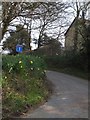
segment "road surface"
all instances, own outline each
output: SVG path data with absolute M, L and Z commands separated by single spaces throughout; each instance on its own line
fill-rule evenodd
M 28 112 L 27 115 L 21 116 L 24 118 L 88 118 L 88 81 L 75 77 L 61 73 L 56 72 L 52 71 L 47 71 L 46 76 L 47 74 L 47 78 L 54 84 L 54 92 L 52 96 L 50 98 L 45 104 L 41 106 L 31 113 Z
M 0 85 L 0 120 L 1 120 L 2 116 L 2 89 Z

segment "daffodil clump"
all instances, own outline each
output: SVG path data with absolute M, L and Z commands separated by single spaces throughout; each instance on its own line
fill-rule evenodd
M 28 105 L 34 105 L 42 101 L 47 94 L 47 90 L 46 90 L 44 85 L 43 78 L 45 75 L 46 64 L 45 63 L 43 59 L 39 57 L 33 56 L 27 56 L 23 55 L 13 56 L 7 55 L 9 56 L 3 56 L 2 61 L 3 61 L 2 63 L 3 75 L 2 73 L 3 78 L 2 83 L 3 92 L 3 113 L 4 117 L 15 112 L 17 113 L 17 111 L 19 112 Z M 4 112 L 7 110 L 7 113 Z M 8 108 L 8 110 L 6 109 Z
M 27 73 L 31 73 L 29 74 L 34 75 L 32 74 L 36 75 L 38 77 L 42 76 L 42 72 L 43 74 L 45 69 L 46 69 L 46 65 L 44 61 L 40 57 L 30 56 L 19 55 L 17 56 L 4 56 L 3 59 L 3 66 L 2 64 L 3 71 L 4 69 L 7 73 L 12 74 L 14 73 L 23 75 L 24 77 Z

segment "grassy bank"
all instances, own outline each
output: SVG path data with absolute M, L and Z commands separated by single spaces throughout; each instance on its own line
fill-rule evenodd
M 2 105 L 3 111 L 3 118 L 7 118 L 11 116 L 12 115 L 19 115 L 22 113 L 27 111 L 27 110 L 32 108 L 43 102 L 48 96 L 50 92 L 49 88 L 47 84 L 48 84 L 45 78 L 45 73 L 46 65 L 43 59 L 39 57 L 31 56 L 17 55 L 19 56 L 3 56 L 3 62 L 2 66 L 3 70 L 2 76 L 3 76 L 2 88 L 3 92 L 3 101 Z

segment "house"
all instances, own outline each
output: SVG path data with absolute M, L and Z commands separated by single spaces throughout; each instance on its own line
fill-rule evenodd
M 74 50 L 75 46 L 76 48 L 76 50 L 79 51 L 82 49 L 82 44 L 85 39 L 85 33 L 86 31 L 85 30 L 86 26 L 90 25 L 90 20 L 86 20 L 82 18 L 77 18 L 79 19 L 75 18 L 67 30 L 65 34 L 65 50 L 69 51 Z
M 2 29 L 0 24 L 0 41 L 1 43 L 2 35 Z

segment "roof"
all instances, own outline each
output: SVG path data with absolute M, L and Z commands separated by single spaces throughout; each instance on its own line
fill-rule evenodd
M 72 26 L 75 22 L 77 18 L 75 18 L 69 27 L 64 35 L 66 36 L 66 35 Z M 86 24 L 90 23 L 90 20 L 86 20 L 85 18 Z M 81 20 L 82 20 L 82 18 L 78 19 Z
M 67 34 L 69 30 L 72 26 L 74 23 L 76 19 L 77 18 L 75 18 L 69 27 L 64 35 L 66 36 L 66 34 Z

